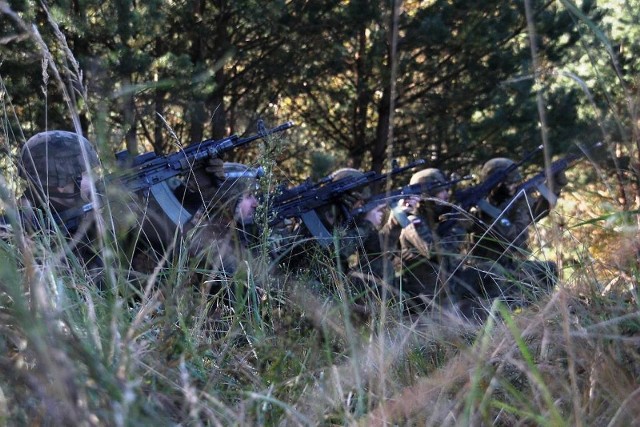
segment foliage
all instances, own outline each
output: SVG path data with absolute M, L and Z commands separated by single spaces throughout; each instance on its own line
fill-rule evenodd
M 10 163 L 21 142 L 41 128 L 78 128 L 94 136 L 104 155 L 124 146 L 163 151 L 173 142 L 222 135 L 250 127 L 255 117 L 300 119 L 299 141 L 260 157 L 281 156 L 283 163 L 269 171 L 290 175 L 313 162 L 351 161 L 359 165 L 384 161 L 372 141 L 383 138 L 384 100 L 391 96 L 388 65 L 389 7 L 381 2 L 258 2 L 249 0 L 157 3 L 97 2 L 88 1 L 51 4 L 49 12 L 28 2 L 0 3 L 2 136 L 8 182 L 0 181 L 1 199 L 12 228 L 3 228 L 0 256 L 0 418 L 9 425 L 173 425 L 178 424 L 255 425 L 394 424 L 455 425 L 629 425 L 639 417 L 637 384 L 640 380 L 638 297 L 637 207 L 631 210 L 636 181 L 635 44 L 637 7 L 631 1 L 618 10 L 583 2 L 580 9 L 567 0 L 540 5 L 535 15 L 545 71 L 540 81 L 533 81 L 523 12 L 520 3 L 488 2 L 469 8 L 465 2 L 406 2 L 401 21 L 394 156 L 422 155 L 448 170 L 466 169 L 495 154 L 516 155 L 539 140 L 534 91 L 541 90 L 547 102 L 553 151 L 564 151 L 569 142 L 590 141 L 596 131 L 611 145 L 611 162 L 572 170 L 557 212 L 535 229 L 538 257 L 554 257 L 563 268 L 563 284 L 537 305 L 513 313 L 496 304 L 488 321 L 479 326 L 445 314 L 407 315 L 392 301 L 377 301 L 365 317 L 354 311 L 340 271 L 327 271 L 331 280 L 315 285 L 256 270 L 238 278 L 244 295 L 229 305 L 188 285 L 194 262 L 181 253 L 146 278 L 130 277 L 127 258 L 112 236 L 104 235 L 101 249 L 107 260 L 107 288 L 96 287 L 58 235 L 27 235 L 14 218 L 16 174 Z
M 176 139 L 184 143 L 246 130 L 251 131 L 257 117 L 282 122 L 281 117 L 300 123 L 298 135 L 281 154 L 282 173 L 296 175 L 312 161 L 303 154 L 312 151 L 334 151 L 344 163 L 367 169 L 384 169 L 390 155 L 401 159 L 421 157 L 446 170 L 465 172 L 494 154 L 524 152 L 539 144 L 533 73 L 522 5 L 491 1 L 474 8 L 463 2 L 405 2 L 398 17 L 397 55 L 390 58 L 392 8 L 388 4 L 373 1 L 268 3 L 243 0 L 214 2 L 141 4 L 92 2 L 55 2 L 48 12 L 26 3 L 12 15 L 3 15 L 6 52 L 0 71 L 27 135 L 43 128 L 72 128 L 58 89 L 45 78 L 46 99 L 42 99 L 39 80 L 48 67 L 43 66 L 36 38 L 40 36 L 51 52 L 51 59 L 72 88 L 86 87 L 86 92 L 75 103 L 85 133 L 101 135 L 111 153 L 118 149 L 168 151 Z M 540 56 L 545 70 L 562 69 L 578 61 L 581 22 L 571 11 L 552 2 L 538 3 L 535 15 Z M 569 143 L 592 135 L 591 117 L 580 113 L 581 88 L 552 79 L 538 82 L 545 95 L 553 151 L 563 151 Z M 602 14 L 590 1 L 574 9 L 596 26 Z M 391 62 L 397 61 L 398 78 L 393 89 L 390 84 Z M 67 52 L 73 52 L 80 74 L 69 64 Z M 389 127 L 393 127 L 394 141 L 388 141 Z M 33 18 L 37 26 L 28 27 Z

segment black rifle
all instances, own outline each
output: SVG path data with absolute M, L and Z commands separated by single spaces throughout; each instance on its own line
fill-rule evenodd
M 265 130 L 260 121 L 258 126 L 260 130 L 257 134 L 244 138 L 233 135 L 220 140 L 210 139 L 191 144 L 179 151 L 166 155 L 158 155 L 153 152 L 144 153 L 134 157 L 126 150 L 116 153 L 116 159 L 118 164 L 126 168 L 125 172 L 113 174 L 106 178 L 106 182 L 117 182 L 123 184 L 127 191 L 136 192 L 142 191 L 145 197 L 153 197 L 166 214 L 176 226 L 183 226 L 192 216 L 176 198 L 167 182 L 171 178 L 181 175 L 187 174 L 210 158 L 216 157 L 257 140 L 285 130 L 294 126 L 294 122 L 289 121 L 274 128 Z M 59 220 L 66 225 L 76 223 L 80 217 L 94 208 L 91 203 L 78 208 L 63 212 L 59 216 Z
M 526 155 L 518 162 L 497 171 L 488 176 L 481 184 L 464 189 L 455 191 L 453 199 L 456 206 L 455 211 L 448 215 L 448 219 L 439 225 L 438 229 L 439 235 L 444 235 L 450 231 L 458 222 L 467 213 L 490 194 L 492 190 L 499 186 L 511 173 L 515 171 L 521 166 L 531 160 L 544 147 L 540 145 Z
M 150 188 L 158 183 L 163 182 L 173 177 L 187 173 L 195 168 L 195 166 L 210 158 L 216 157 L 254 141 L 285 130 L 291 128 L 294 124 L 290 121 L 271 129 L 264 130 L 255 135 L 244 138 L 233 135 L 220 140 L 209 139 L 201 142 L 194 143 L 179 151 L 168 155 L 159 156 L 152 152 L 144 153 L 132 158 L 127 150 L 116 153 L 116 159 L 130 169 L 127 173 L 117 176 L 118 181 L 125 185 L 127 189 L 133 192 Z
M 419 196 L 423 194 L 432 192 L 437 189 L 449 188 L 457 184 L 462 181 L 471 179 L 471 176 L 466 176 L 460 178 L 445 182 L 426 184 L 428 183 L 420 183 L 408 185 L 396 190 L 375 195 L 368 199 L 368 201 L 362 206 L 351 211 L 350 216 L 355 217 L 368 211 L 383 203 L 390 203 L 412 196 Z
M 403 167 L 396 167 L 389 172 L 383 174 L 372 171 L 366 172 L 359 176 L 348 176 L 334 181 L 331 175 L 326 177 L 315 183 L 307 181 L 300 185 L 283 191 L 271 198 L 269 213 L 269 225 L 274 225 L 288 218 L 300 218 L 322 246 L 328 246 L 332 240 L 332 236 L 321 222 L 316 209 L 338 202 L 347 193 L 387 179 L 392 176 L 425 164 L 424 160 L 419 160 Z
M 540 188 L 547 180 L 547 176 L 553 176 L 572 167 L 585 157 L 589 153 L 595 149 L 603 146 L 603 142 L 597 142 L 590 147 L 582 149 L 574 153 L 567 154 L 566 156 L 551 163 L 548 169 L 544 169 L 529 179 L 519 185 L 516 190 L 516 195 L 524 191 L 525 192 L 535 188 Z
M 564 157 L 551 163 L 548 169 L 544 169 L 529 179 L 519 184 L 515 191 L 514 195 L 506 205 L 511 206 L 513 200 L 527 194 L 532 190 L 537 189 L 540 194 L 546 199 L 549 205 L 539 209 L 534 206 L 533 219 L 538 221 L 548 215 L 550 207 L 554 206 L 557 201 L 557 194 L 551 191 L 545 184 L 548 176 L 552 177 L 561 172 L 573 166 L 581 160 L 590 151 L 603 145 L 601 141 L 586 149 L 582 149 L 576 152 L 568 154 Z M 505 226 L 510 226 L 510 222 L 507 218 L 502 217 L 499 222 Z M 495 212 L 492 216 L 497 217 L 503 215 L 503 212 Z

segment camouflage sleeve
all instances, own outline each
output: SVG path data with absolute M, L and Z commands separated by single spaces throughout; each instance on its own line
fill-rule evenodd
M 193 198 L 202 202 L 211 200 L 218 190 L 225 178 L 224 167 L 224 163 L 222 159 L 218 157 L 211 157 L 202 163 L 195 166 L 191 173 L 186 175 L 184 184 L 183 197 Z
M 363 223 L 360 227 L 360 234 L 362 237 L 362 248 L 365 253 L 375 255 L 379 254 L 381 251 L 381 245 L 380 232 L 368 221 L 363 221 Z
M 411 216 L 411 224 L 402 230 L 400 237 L 400 240 L 403 256 L 407 255 L 407 251 L 414 256 L 418 255 L 428 259 L 431 259 L 434 255 L 434 241 L 433 234 L 426 221 L 419 217 L 415 216 Z
M 196 264 L 209 271 L 221 273 L 226 276 L 232 276 L 237 270 L 239 263 L 239 258 L 237 253 L 238 245 L 234 243 L 230 232 L 217 224 L 209 223 L 195 230 L 189 245 L 189 254 L 196 262 Z
M 296 247 L 301 245 L 304 239 L 303 230 L 298 223 L 290 220 L 286 220 L 270 229 L 270 232 L 267 241 L 269 248 L 269 252 L 271 259 L 278 260 L 283 258 L 287 254 L 291 252 Z
M 380 231 L 380 235 L 383 243 L 387 246 L 387 250 L 391 252 L 396 252 L 399 248 L 400 235 L 402 231 L 402 227 L 392 214 L 390 215 L 387 222 L 383 225 Z
M 505 216 L 509 221 L 508 226 L 498 222 L 496 225 L 505 242 L 516 248 L 526 249 L 529 235 L 528 228 L 531 223 L 531 215 L 528 203 L 528 197 L 519 197 L 509 206 Z M 507 206 L 501 206 L 501 210 L 507 208 Z
M 457 224 L 452 227 L 448 229 L 446 233 L 439 235 L 440 243 L 443 251 L 448 255 L 456 255 L 460 254 L 463 250 L 467 240 L 467 236 L 468 232 L 466 228 L 459 224 Z
M 374 226 L 369 221 L 363 220 L 359 220 L 354 226 L 347 229 L 340 241 L 339 253 L 344 260 L 357 252 L 366 252 L 366 246 L 368 241 L 370 243 L 373 236 L 377 239 L 378 233 Z
M 357 273 L 373 274 L 376 278 L 388 284 L 393 283 L 395 273 L 393 264 L 387 252 L 382 249 L 383 241 L 384 238 L 379 230 L 369 221 L 364 220 L 359 222 L 350 234 L 352 236 L 357 235 L 357 244 L 354 251 L 348 255 L 358 255 L 352 261 L 351 266 Z

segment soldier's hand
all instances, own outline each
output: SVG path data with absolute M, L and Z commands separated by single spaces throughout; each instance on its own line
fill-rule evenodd
M 376 229 L 380 227 L 384 216 L 384 211 L 387 206 L 383 203 L 370 210 L 365 214 L 364 219 L 371 223 Z
M 208 159 L 201 164 L 194 167 L 193 174 L 188 179 L 187 185 L 191 191 L 204 192 L 202 191 L 218 188 L 225 179 L 224 168 L 224 163 L 222 159 L 218 157 L 214 157 Z
M 204 169 L 210 177 L 214 178 L 218 184 L 225 180 L 224 164 L 223 160 L 219 157 L 213 157 L 208 159 L 205 163 Z
M 343 194 L 341 201 L 349 211 L 350 211 L 357 208 L 362 202 L 357 192 L 350 192 Z
M 556 173 L 553 177 L 554 187 L 555 190 L 558 190 L 568 184 L 568 180 L 567 178 L 564 170 L 560 170 L 560 171 Z

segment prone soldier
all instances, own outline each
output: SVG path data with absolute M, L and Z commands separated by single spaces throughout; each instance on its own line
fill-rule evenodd
M 89 275 L 98 285 L 102 286 L 103 261 L 99 255 L 99 249 L 95 247 L 94 243 L 98 236 L 99 228 L 97 223 L 99 219 L 93 210 L 84 208 L 92 201 L 90 171 L 100 165 L 96 151 L 85 137 L 69 131 L 54 130 L 38 133 L 31 137 L 22 148 L 19 160 L 19 175 L 25 179 L 26 186 L 24 194 L 19 201 L 21 218 L 24 229 L 30 233 L 38 233 L 42 232 L 55 233 L 59 230 L 71 250 L 84 265 Z M 73 221 L 66 220 L 73 217 Z
M 429 168 L 416 173 L 411 177 L 410 184 L 422 184 L 431 189 L 417 197 L 412 197 L 402 201 L 408 215 L 407 220 L 397 222 L 402 228 L 399 238 L 400 254 L 399 277 L 399 288 L 409 295 L 418 307 L 449 306 L 455 305 L 463 294 L 473 291 L 477 286 L 477 274 L 461 264 L 463 257 L 463 249 L 469 224 L 463 217 L 452 219 L 447 217 L 452 205 L 448 204 L 449 192 L 444 175 L 439 169 Z M 440 226 L 447 222 L 446 229 Z
M 175 246 L 176 238 L 179 233 L 160 207 L 152 204 L 139 194 L 123 189 L 117 177 L 106 179 L 100 176 L 98 168 L 100 164 L 95 148 L 85 137 L 70 131 L 54 130 L 39 133 L 30 138 L 21 150 L 19 170 L 27 185 L 21 201 L 25 228 L 38 232 L 61 230 L 72 250 L 85 265 L 90 275 L 100 287 L 104 286 L 104 263 L 100 255 L 103 250 L 103 233 L 109 232 L 119 239 L 119 246 L 128 247 L 127 270 L 135 277 L 149 273 L 162 261 Z M 199 181 L 199 188 L 215 188 L 215 179 L 221 175 L 222 163 L 218 158 L 214 157 L 199 165 L 189 177 L 188 186 L 180 186 L 177 196 L 185 200 L 201 197 L 193 189 L 195 182 Z M 108 206 L 111 221 L 103 221 L 100 212 L 103 206 Z M 92 187 L 97 191 L 92 195 Z
M 278 241 L 275 260 L 280 266 L 319 293 L 323 294 L 331 291 L 325 284 L 344 279 L 354 309 L 360 310 L 372 297 L 377 298 L 382 288 L 392 282 L 394 269 L 387 263 L 381 247 L 379 229 L 386 206 L 385 202 L 380 202 L 364 211 L 353 214 L 359 207 L 363 206 L 371 194 L 369 182 L 387 175 L 368 173 L 352 168 L 343 168 L 335 171 L 316 184 L 306 183 L 275 196 L 274 216 L 280 220 L 282 211 L 293 217 L 287 219 L 288 226 L 282 226 L 283 220 L 272 224 L 275 237 Z M 312 202 L 308 204 L 300 200 L 308 200 Z M 335 272 L 340 272 L 339 280 Z
M 521 173 L 517 169 L 508 174 L 505 180 L 493 189 L 487 198 L 478 203 L 477 216 L 479 220 L 472 233 L 470 255 L 474 261 L 486 265 L 489 260 L 492 270 L 501 270 L 501 274 L 510 279 L 506 288 L 494 289 L 497 295 L 519 304 L 531 299 L 541 290 L 548 291 L 555 285 L 558 275 L 557 265 L 551 261 L 530 260 L 529 239 L 528 227 L 548 215 L 552 205 L 563 187 L 568 183 L 563 169 L 554 175 L 554 194 L 547 189 L 536 196 L 532 190 L 517 191 L 522 181 Z M 481 177 L 484 179 L 500 170 L 505 170 L 515 163 L 509 158 L 495 158 L 486 162 L 481 169 Z

